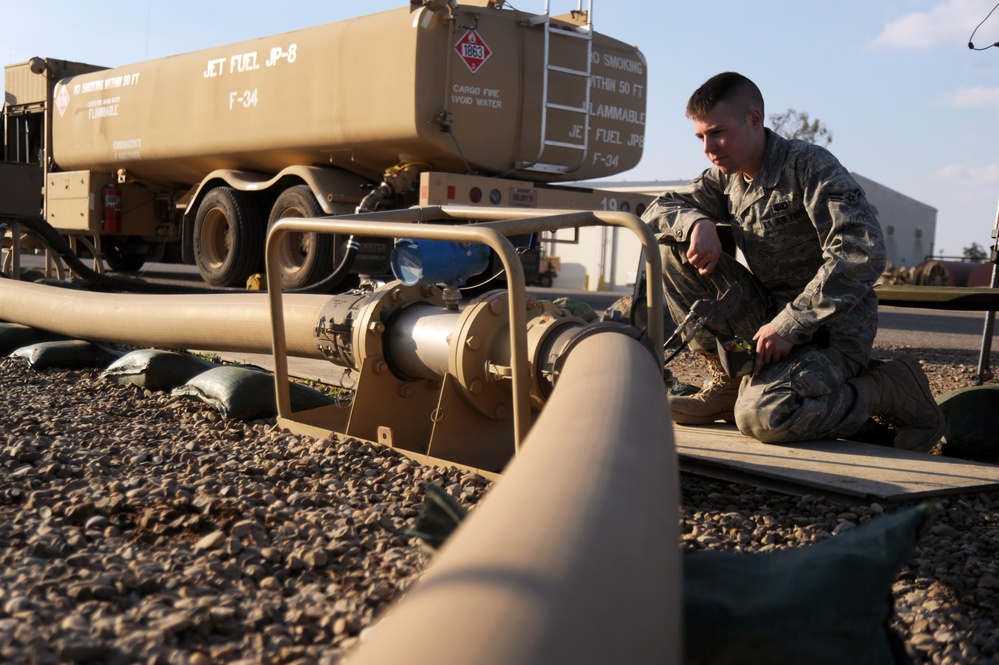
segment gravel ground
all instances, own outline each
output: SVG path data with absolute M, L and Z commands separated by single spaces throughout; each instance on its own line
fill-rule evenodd
M 390 449 L 351 441 L 314 440 L 279 431 L 272 421 L 239 422 L 225 420 L 199 401 L 112 385 L 96 372 L 32 371 L 9 358 L 0 362 L 5 407 L 0 434 L 0 661 L 12 663 L 335 663 L 382 607 L 405 590 L 426 563 L 415 542 L 401 533 L 420 509 L 423 484 L 434 481 L 471 508 L 488 483 L 477 475 L 421 467 Z
M 477 475 L 423 468 L 390 450 L 353 441 L 315 440 L 279 431 L 271 420 L 228 422 L 200 402 L 109 384 L 95 371 L 32 371 L 9 359 L 0 361 L 5 406 L 0 435 L 0 661 L 15 663 L 337 663 L 384 607 L 412 583 L 427 563 L 416 543 L 402 532 L 419 510 L 424 484 L 435 481 L 471 509 L 489 485 Z M 940 517 L 899 574 L 893 590 L 897 613 L 893 622 L 916 663 L 999 662 L 999 635 L 995 623 L 999 598 L 999 493 L 940 500 Z M 840 505 L 818 497 L 792 497 L 747 486 L 684 475 L 681 479 L 683 550 L 726 549 L 750 552 L 800 546 L 825 539 L 900 506 Z M 978 354 L 920 350 L 936 395 L 970 384 Z M 681 355 L 671 367 L 681 379 L 697 382 L 698 360 Z M 880 355 L 890 358 L 898 349 L 882 349 Z

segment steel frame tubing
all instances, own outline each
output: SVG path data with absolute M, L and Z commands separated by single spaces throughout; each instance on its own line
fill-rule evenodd
M 366 215 L 368 222 L 345 218 L 304 220 L 298 219 L 282 220 L 276 223 L 268 233 L 266 249 L 267 282 L 271 306 L 274 360 L 278 418 L 288 418 L 292 415 L 286 353 L 286 336 L 284 328 L 280 274 L 277 268 L 279 240 L 285 233 L 327 233 L 397 238 L 402 237 L 435 240 L 446 240 L 485 244 L 495 251 L 500 258 L 508 275 L 509 313 L 510 331 L 523 331 L 523 334 L 511 334 L 511 358 L 514 401 L 513 419 L 516 450 L 530 426 L 530 408 L 528 388 L 529 372 L 526 335 L 526 294 L 523 269 L 513 245 L 499 233 L 482 225 L 452 226 L 422 225 L 380 221 Z
M 486 222 L 491 227 L 501 231 L 505 235 L 516 235 L 534 231 L 555 231 L 567 228 L 597 226 L 617 226 L 627 229 L 637 236 L 645 251 L 648 286 L 647 291 L 647 303 L 649 315 L 648 335 L 657 348 L 661 348 L 664 340 L 663 311 L 665 300 L 663 289 L 662 266 L 658 259 L 658 242 L 650 228 L 636 216 L 630 213 L 604 211 L 538 210 L 519 208 L 479 208 L 468 206 L 450 206 L 439 208 L 441 214 L 454 221 L 467 220 Z
M 290 419 L 292 415 L 286 353 L 287 340 L 282 311 L 282 289 L 277 265 L 280 238 L 289 233 L 327 233 L 392 238 L 411 237 L 420 239 L 483 243 L 497 252 L 508 275 L 509 315 L 513 393 L 514 447 L 517 452 L 530 427 L 530 407 L 525 308 L 526 293 L 523 269 L 515 250 L 505 236 L 516 235 L 531 231 L 553 231 L 569 227 L 608 225 L 625 227 L 636 234 L 646 251 L 646 257 L 658 256 L 655 238 L 648 226 L 633 214 L 608 212 L 431 206 L 317 219 L 300 218 L 279 220 L 268 232 L 265 255 L 269 301 L 271 307 L 273 347 L 278 418 Z M 647 258 L 649 334 L 656 348 L 663 348 L 663 289 L 661 264 Z M 425 222 L 446 221 L 460 222 L 471 220 L 481 222 L 473 225 L 433 225 Z

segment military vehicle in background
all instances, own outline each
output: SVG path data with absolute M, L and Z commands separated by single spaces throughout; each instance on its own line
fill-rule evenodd
M 637 212 L 643 197 L 553 184 L 608 176 L 634 168 L 643 153 L 647 71 L 639 49 L 593 31 L 591 7 L 578 6 L 565 15 L 531 14 L 505 7 L 501 0 L 416 0 L 394 10 L 224 46 L 112 68 L 38 57 L 6 67 L 3 115 L 3 160 L 0 164 L 0 216 L 40 216 L 69 240 L 82 240 L 115 270 L 138 270 L 155 249 L 173 249 L 213 287 L 243 286 L 250 275 L 261 270 L 267 227 L 284 217 L 314 217 L 424 205 L 457 205 L 629 210 Z M 329 276 L 351 251 L 346 238 L 302 233 L 285 240 L 281 248 L 282 285 L 301 288 Z M 388 246 L 380 239 L 357 239 L 351 273 L 387 272 Z M 538 252 L 540 238 L 526 239 L 525 250 Z

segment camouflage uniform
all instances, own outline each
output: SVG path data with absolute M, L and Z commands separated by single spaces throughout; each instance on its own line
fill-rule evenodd
M 743 378 L 735 408 L 736 423 L 742 432 L 766 442 L 781 442 L 849 436 L 869 418 L 865 399 L 847 381 L 866 368 L 877 327 L 877 299 L 872 287 L 886 265 L 882 231 L 862 189 L 832 154 L 820 147 L 797 140 L 788 141 L 768 130 L 763 166 L 750 183 L 740 174 L 726 175 L 714 167 L 688 185 L 661 195 L 642 217 L 659 237 L 668 303 L 673 319 L 680 322 L 696 299 L 716 297 L 719 289 L 738 280 L 744 290 L 739 309 L 724 325 L 698 337 L 691 346 L 709 349 L 714 347 L 713 333 L 728 333 L 751 339 L 761 325 L 770 321 L 780 335 L 796 345 L 787 358 L 764 366 L 758 375 Z M 700 276 L 685 258 L 692 223 L 705 217 L 718 222 L 730 222 L 736 245 L 740 248 L 752 273 L 725 253 L 710 277 Z

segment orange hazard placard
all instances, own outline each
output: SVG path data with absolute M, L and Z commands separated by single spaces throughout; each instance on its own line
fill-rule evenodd
M 469 68 L 474 74 L 491 55 L 491 51 L 485 42 L 475 29 L 469 29 L 455 45 L 455 49 L 461 58 Z

